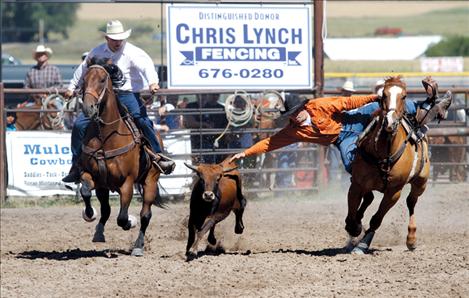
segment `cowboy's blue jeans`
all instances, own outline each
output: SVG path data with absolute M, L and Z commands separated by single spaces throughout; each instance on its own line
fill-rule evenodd
M 137 126 L 143 133 L 145 137 L 149 142 L 152 150 L 157 153 L 162 151 L 158 141 L 157 140 L 153 127 L 153 123 L 149 118 L 145 107 L 139 98 L 139 93 L 123 92 L 119 92 L 117 95 L 119 102 L 126 107 L 133 118 Z M 82 141 L 86 133 L 86 131 L 91 119 L 86 116 L 82 113 L 80 113 L 75 121 L 72 131 L 71 152 L 72 150 L 72 162 L 75 163 L 80 155 L 82 150 Z
M 343 112 L 342 125 L 342 129 L 335 143 L 341 154 L 342 161 L 347 172 L 351 173 L 351 168 L 352 162 L 355 156 L 357 147 L 356 142 L 358 137 L 364 130 L 372 118 L 372 113 L 378 109 L 380 105 L 376 102 L 372 102 L 357 109 Z M 415 116 L 418 104 L 411 100 L 406 100 L 406 112 Z

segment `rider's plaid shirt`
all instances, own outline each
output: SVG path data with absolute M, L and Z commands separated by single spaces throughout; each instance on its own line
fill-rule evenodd
M 28 72 L 26 76 L 25 83 L 25 88 L 32 88 L 43 89 L 53 87 L 61 88 L 62 84 L 62 80 L 60 72 L 58 68 L 54 65 L 46 64 L 41 67 L 35 66 L 31 68 Z

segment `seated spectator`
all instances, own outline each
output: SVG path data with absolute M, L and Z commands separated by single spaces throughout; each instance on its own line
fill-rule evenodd
M 16 127 L 15 123 L 16 121 L 16 116 L 14 112 L 7 112 L 6 123 L 7 121 L 6 130 L 7 131 L 16 131 Z

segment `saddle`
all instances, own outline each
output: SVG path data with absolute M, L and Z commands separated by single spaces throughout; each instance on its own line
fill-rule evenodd
M 119 103 L 119 111 L 122 119 L 128 128 L 132 135 L 132 141 L 124 146 L 110 150 L 104 150 L 102 147 L 98 149 L 92 148 L 84 144 L 82 146 L 82 151 L 86 154 L 96 159 L 98 166 L 100 183 L 106 184 L 107 178 L 107 167 L 105 161 L 112 158 L 123 154 L 131 150 L 136 146 L 140 146 L 140 156 L 138 177 L 135 182 L 137 182 L 141 180 L 151 167 L 152 162 L 148 151 L 149 145 L 148 141 L 144 138 L 142 133 L 136 125 L 131 115 L 125 107 Z

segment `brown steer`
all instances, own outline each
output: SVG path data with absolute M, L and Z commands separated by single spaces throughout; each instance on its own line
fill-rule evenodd
M 215 249 L 222 249 L 215 237 L 214 232 L 216 224 L 224 219 L 233 211 L 236 217 L 235 233 L 241 234 L 244 228 L 242 220 L 242 216 L 246 205 L 246 200 L 243 195 L 241 189 L 241 180 L 239 172 L 236 169 L 236 165 L 226 160 L 219 164 L 201 164 L 197 166 L 190 165 L 185 163 L 186 166 L 196 172 L 198 176 L 192 191 L 190 203 L 190 213 L 188 225 L 188 240 L 186 250 L 187 260 L 191 260 L 197 257 L 198 251 L 198 243 L 210 229 L 208 240 L 209 244 L 208 248 Z

